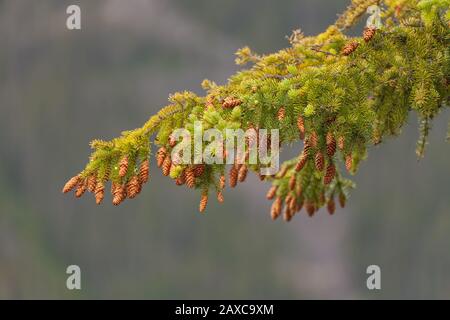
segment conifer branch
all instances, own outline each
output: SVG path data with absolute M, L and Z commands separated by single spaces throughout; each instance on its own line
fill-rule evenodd
M 252 65 L 231 77 L 227 84 L 221 86 L 207 80 L 201 84 L 206 92 L 204 97 L 188 92 L 176 93 L 169 98 L 169 105 L 150 118 L 141 128 L 125 132 L 119 137 L 110 141 L 95 140 L 90 144 L 94 150 L 85 169 L 64 186 L 63 193 L 74 190 L 78 198 L 88 191 L 94 193 L 97 204 L 103 202 L 106 182 L 111 181 L 112 202 L 116 205 L 139 194 L 143 186 L 149 179 L 149 166 L 152 142 L 159 147 L 155 160 L 165 175 L 171 177 L 178 186 L 184 185 L 201 191 L 200 211 L 204 212 L 211 194 L 215 194 L 222 203 L 226 177 L 224 164 L 183 164 L 171 154 L 179 142 L 173 137 L 174 130 L 181 128 L 193 133 L 196 122 L 200 122 L 205 130 L 213 128 L 225 134 L 226 128 L 248 130 L 279 129 L 281 147 L 303 140 L 303 147 L 297 158 L 284 162 L 276 176 L 264 176 L 260 174 L 261 163 L 250 163 L 247 152 L 244 163 L 235 162 L 231 167 L 228 182 L 231 187 L 245 181 L 249 171 L 257 173 L 262 180 L 271 181 L 273 185 L 266 197 L 275 201 L 270 212 L 273 219 L 283 216 L 289 222 L 303 207 L 310 217 L 319 209 L 326 206 L 331 215 L 336 211 L 336 200 L 343 207 L 354 184 L 344 178 L 340 168 L 344 164 L 349 174 L 355 174 L 370 147 L 400 133 L 411 111 L 415 112 L 421 120 L 417 155 L 423 156 L 432 120 L 447 106 L 450 98 L 450 0 L 353 0 L 348 9 L 325 32 L 314 37 L 305 37 L 298 29 L 289 37 L 290 47 L 268 55 L 256 55 L 247 46 L 237 52 L 237 63 Z M 349 37 L 342 32 L 354 25 L 366 12 L 368 8 L 374 9 L 377 17 L 371 17 L 360 37 Z M 211 142 L 202 142 L 203 150 Z

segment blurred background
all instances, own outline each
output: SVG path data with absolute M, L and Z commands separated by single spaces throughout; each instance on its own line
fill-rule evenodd
M 286 35 L 299 26 L 308 36 L 323 31 L 348 4 L 346 0 L 188 0 L 132 0 L 62 1 L 2 0 L 0 7 L 0 298 L 77 299 L 131 298 L 144 299 L 309 299 L 450 298 L 450 192 L 448 188 L 450 147 L 445 141 L 449 111 L 435 121 L 426 158 L 418 163 L 414 153 L 417 136 L 417 119 L 412 116 L 401 137 L 372 150 L 355 179 L 358 187 L 352 194 L 347 208 L 330 217 L 322 210 L 313 220 L 301 215 L 288 224 L 271 221 L 269 215 L 270 202 L 264 199 L 268 186 L 252 177 L 234 191 L 225 193 L 226 203 L 220 206 L 212 200 L 204 217 L 197 213 L 199 193 L 177 187 L 153 167 L 151 181 L 138 198 L 117 208 L 107 202 L 98 207 L 90 196 L 77 200 L 60 192 L 65 181 L 83 168 L 90 153 L 88 142 L 95 138 L 111 139 L 122 131 L 140 126 L 166 102 L 169 93 L 186 89 L 201 93 L 199 82 L 206 78 L 222 83 L 238 69 L 234 65 L 234 51 L 247 44 L 258 53 L 269 53 L 287 46 Z M 82 31 L 66 30 L 66 7 L 71 4 L 80 4 L 82 12 Z M 369 291 L 366 287 L 366 267 L 373 264 L 380 265 L 382 274 L 382 291 Z M 66 289 L 66 267 L 72 264 L 80 265 L 82 273 L 82 291 Z

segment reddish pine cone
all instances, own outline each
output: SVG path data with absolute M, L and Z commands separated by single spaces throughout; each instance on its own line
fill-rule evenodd
M 220 189 L 224 189 L 226 184 L 226 180 L 225 175 L 221 175 L 219 182 L 219 187 Z
M 318 137 L 316 132 L 314 130 L 309 137 L 308 140 L 308 144 L 313 148 L 317 148 L 318 142 Z
M 146 160 L 142 161 L 140 165 L 139 172 L 139 180 L 141 184 L 144 184 L 148 182 L 149 178 L 149 161 L 147 158 Z
M 126 186 L 126 189 L 128 198 L 132 199 L 134 198 L 140 193 L 141 189 L 141 185 L 138 176 L 133 176 L 128 182 Z
M 289 185 L 289 190 L 291 190 L 291 191 L 295 189 L 296 183 L 296 175 L 294 174 L 292 174 L 291 178 L 290 176 Z
M 81 176 L 79 175 L 77 175 L 68 180 L 64 187 L 63 187 L 62 191 L 63 193 L 67 193 L 73 190 L 78 184 L 81 179 Z
M 297 126 L 300 133 L 300 138 L 302 141 L 305 137 L 305 127 L 304 118 L 301 116 L 299 116 L 297 120 Z
M 169 156 L 167 156 L 164 160 L 162 167 L 162 172 L 164 176 L 168 176 L 170 173 L 170 171 L 172 164 L 171 160 Z
M 95 175 L 90 175 L 87 180 L 87 188 L 89 192 L 95 192 L 96 185 L 97 183 L 97 179 Z
M 282 205 L 282 201 L 281 197 L 277 197 L 275 201 L 273 203 L 271 209 L 271 216 L 272 220 L 276 220 L 279 216 L 281 213 Z
M 284 212 L 283 217 L 286 222 L 290 222 L 291 221 L 293 217 L 293 213 L 290 207 L 286 206 L 288 207 L 285 207 L 285 211 Z
M 284 119 L 286 115 L 286 112 L 284 107 L 282 107 L 278 110 L 277 115 L 277 117 L 279 121 L 285 120 Z
M 78 199 L 79 198 L 86 192 L 87 188 L 87 181 L 81 181 L 78 185 L 76 190 L 75 195 Z
M 315 166 L 318 171 L 323 171 L 324 169 L 325 163 L 325 159 L 323 153 L 319 151 L 319 152 L 316 153 L 315 160 Z
M 205 170 L 205 164 L 199 164 L 194 166 L 194 175 L 196 178 L 202 176 Z
M 205 210 L 208 202 L 208 195 L 205 193 L 203 193 L 201 197 L 200 203 L 199 206 L 199 210 L 202 214 Z
M 299 157 L 298 161 L 296 165 L 295 170 L 296 172 L 300 172 L 303 169 L 307 162 L 308 158 L 308 157 L 304 150 Z
M 167 151 L 165 147 L 161 147 L 157 152 L 156 154 L 157 166 L 160 167 L 161 167 L 167 155 Z
M 238 181 L 240 182 L 244 182 L 246 179 L 248 171 L 248 169 L 246 165 L 242 165 L 240 169 L 239 168 L 238 177 Z
M 96 204 L 100 204 L 103 200 L 104 198 L 104 184 L 102 182 L 98 182 L 96 186 L 95 192 L 95 196 Z
M 341 151 L 344 150 L 345 146 L 345 138 L 342 136 L 341 135 L 338 139 L 338 146 Z
M 331 132 L 328 132 L 326 138 L 327 154 L 329 157 L 333 157 L 336 152 L 336 147 L 337 145 L 336 140 Z
M 185 184 L 186 182 L 186 171 L 184 170 L 175 181 L 176 185 L 180 186 Z
M 277 186 L 272 186 L 267 193 L 266 197 L 268 200 L 272 200 L 275 196 L 278 188 Z
M 352 171 L 353 163 L 353 158 L 351 154 L 348 154 L 345 159 L 345 163 L 346 169 L 350 172 Z
M 242 101 L 239 99 L 230 97 L 226 97 L 223 102 L 222 107 L 226 109 L 231 109 L 236 107 L 242 104 Z
M 239 172 L 236 166 L 233 165 L 230 170 L 229 175 L 229 186 L 232 188 L 236 187 L 238 179 Z
M 126 174 L 128 169 L 129 159 L 128 161 L 128 156 L 124 156 L 121 160 L 119 164 L 119 175 L 120 177 L 124 177 Z
M 330 163 L 327 167 L 325 176 L 324 177 L 324 184 L 327 185 L 331 183 L 334 178 L 336 173 L 336 169 L 333 163 Z
M 365 42 L 369 42 L 375 36 L 376 32 L 377 29 L 374 27 L 366 27 L 363 32 L 363 38 Z
M 290 210 L 292 214 L 292 216 L 295 214 L 297 206 L 297 199 L 295 197 L 291 197 L 289 202 L 288 205 Z
M 168 139 L 169 146 L 172 148 L 175 147 L 175 146 L 177 142 L 173 136 L 171 134 Z
M 113 192 L 113 199 L 112 201 L 113 205 L 117 206 L 121 204 L 125 199 L 127 195 L 126 194 L 126 189 L 124 185 L 120 184 L 115 184 Z
M 350 41 L 352 42 L 347 43 L 342 50 L 342 54 L 345 56 L 349 56 L 351 54 L 358 48 L 359 44 L 359 43 L 355 41 Z
M 313 216 L 316 210 L 314 203 L 308 201 L 306 202 L 305 203 L 305 207 L 307 214 L 311 217 Z
M 327 205 L 327 209 L 330 215 L 333 215 L 335 211 L 336 207 L 335 202 L 333 198 L 332 198 L 328 201 Z
M 194 172 L 192 167 L 189 167 L 186 171 L 185 175 L 186 177 L 186 184 L 189 188 L 193 188 L 195 185 L 195 179 Z
M 223 195 L 221 191 L 220 191 L 218 192 L 217 193 L 217 199 L 219 203 L 223 203 L 224 202 L 224 198 Z

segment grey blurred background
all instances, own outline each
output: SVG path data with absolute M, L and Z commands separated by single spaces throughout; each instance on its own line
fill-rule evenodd
M 90 196 L 77 200 L 59 193 L 65 181 L 84 167 L 90 153 L 88 142 L 94 138 L 111 139 L 124 130 L 138 127 L 165 102 L 171 92 L 187 89 L 200 93 L 200 83 L 205 77 L 223 83 L 235 70 L 233 52 L 247 44 L 257 52 L 268 53 L 289 45 L 284 37 L 299 26 L 308 36 L 324 30 L 347 5 L 347 1 L 305 0 L 188 0 L 132 0 L 62 1 L 2 0 L 0 9 L 0 298 L 96 298 L 194 299 L 199 298 L 261 299 L 364 298 L 450 298 L 450 192 L 448 188 L 450 147 L 444 140 L 449 112 L 442 114 L 434 125 L 426 158 L 418 164 L 414 152 L 418 132 L 414 115 L 402 136 L 372 150 L 355 179 L 358 187 L 353 193 L 347 208 L 330 218 L 323 210 L 313 219 L 297 217 L 289 224 L 271 221 L 268 213 L 270 205 L 264 196 L 269 185 L 257 183 L 254 176 L 233 192 L 225 192 L 226 202 L 221 207 L 212 200 L 204 217 L 197 213 L 199 194 L 176 186 L 153 167 L 151 181 L 137 199 L 115 208 L 109 202 L 97 207 Z M 373 292 L 366 289 L 366 267 L 373 264 L 380 265 L 382 272 L 382 290 Z M 66 30 L 66 7 L 78 3 L 82 10 L 82 31 Z M 82 291 L 66 290 L 66 266 L 78 264 L 82 271 Z

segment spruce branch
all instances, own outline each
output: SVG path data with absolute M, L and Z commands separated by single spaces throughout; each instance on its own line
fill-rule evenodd
M 411 111 L 417 113 L 420 120 L 420 137 L 416 154 L 423 156 L 432 120 L 447 106 L 450 98 L 450 0 L 353 0 L 347 10 L 324 32 L 314 37 L 306 37 L 298 29 L 289 37 L 290 47 L 268 55 L 256 55 L 247 46 L 237 52 L 237 64 L 252 63 L 250 67 L 234 74 L 224 86 L 205 79 L 202 84 L 206 96 L 199 96 L 191 92 L 180 92 L 170 96 L 168 105 L 153 116 L 140 128 L 123 132 L 121 136 L 110 141 L 96 140 L 91 142 L 93 152 L 85 169 L 67 182 L 63 189 L 64 194 L 73 190 L 78 198 L 88 191 L 94 193 L 97 204 L 104 200 L 106 183 L 111 180 L 112 201 L 116 206 L 128 198 L 135 198 L 149 179 L 151 144 L 157 145 L 156 161 L 163 174 L 173 179 L 176 185 L 197 189 L 201 192 L 200 212 L 204 211 L 212 193 L 221 203 L 226 182 L 233 188 L 239 183 L 245 181 L 249 172 L 255 172 L 263 180 L 273 182 L 267 198 L 274 201 L 270 215 L 275 219 L 281 216 L 288 222 L 303 208 L 311 216 L 325 205 L 331 215 L 336 211 L 336 199 L 343 208 L 354 184 L 343 177 L 340 167 L 344 164 L 349 174 L 355 174 L 371 146 L 380 144 L 388 137 L 399 135 Z M 218 156 L 235 161 L 227 176 L 225 164 L 183 163 L 171 153 L 179 144 L 173 134 L 176 129 L 185 129 L 192 134 L 197 123 L 201 123 L 203 130 L 216 129 L 226 136 L 226 129 L 259 130 L 279 130 L 281 147 L 301 141 L 304 146 L 297 157 L 282 164 L 279 172 L 272 176 L 264 176 L 260 173 L 263 163 L 250 163 L 249 156 L 250 137 L 246 141 L 247 150 L 242 164 L 225 152 Z M 368 10 L 376 15 L 371 17 L 360 37 L 349 37 L 343 32 L 354 25 Z M 212 146 L 212 141 L 202 141 L 202 149 Z M 193 161 L 196 145 L 190 155 Z M 272 145 L 270 135 L 267 146 Z

